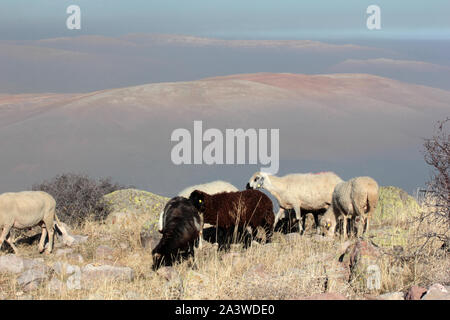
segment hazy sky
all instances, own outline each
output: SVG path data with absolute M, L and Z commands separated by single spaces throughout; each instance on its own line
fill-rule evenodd
M 350 0 L 340 1 L 332 0 L 310 1 L 288 0 L 229 0 L 225 1 L 197 0 L 166 0 L 162 1 L 148 0 L 32 0 L 1 0 L 0 5 L 0 40 L 36 39 L 85 34 L 117 35 L 131 33 L 177 33 L 230 38 L 368 38 L 372 37 L 426 39 L 450 39 L 450 0 Z M 381 6 L 382 30 L 370 31 L 366 28 L 366 8 L 374 3 Z M 82 30 L 67 30 L 65 24 L 67 18 L 66 9 L 71 4 L 80 5 L 82 17 Z

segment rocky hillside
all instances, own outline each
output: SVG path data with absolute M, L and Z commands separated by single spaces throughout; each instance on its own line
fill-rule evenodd
M 254 243 L 246 251 L 239 245 L 233 245 L 229 252 L 217 251 L 217 247 L 206 242 L 204 249 L 196 253 L 195 268 L 190 261 L 152 271 L 151 250 L 159 240 L 160 235 L 154 227 L 161 209 L 167 199 L 143 190 L 127 189 L 108 194 L 105 199 L 114 211 L 104 222 L 88 221 L 81 227 L 71 230 L 77 241 L 69 248 L 57 237 L 54 253 L 47 255 L 39 255 L 36 242 L 39 235 L 17 240 L 20 256 L 9 254 L 5 249 L 0 256 L 0 298 L 5 299 L 340 299 L 375 299 L 379 300 L 428 299 L 450 299 L 450 281 L 448 252 L 434 248 L 411 259 L 410 255 L 421 244 L 416 235 L 414 222 L 406 220 L 399 222 L 386 216 L 386 222 L 379 225 L 372 225 L 371 233 L 365 239 L 330 239 L 315 235 L 313 229 L 302 236 L 296 233 L 283 234 L 276 232 L 273 241 L 267 244 Z M 392 187 L 381 188 L 380 207 L 387 208 L 398 201 L 409 204 L 409 196 L 400 189 Z M 380 274 L 379 283 L 368 287 L 367 282 L 373 275 L 373 269 Z M 396 239 L 396 230 L 400 232 L 405 241 L 401 246 Z M 406 206 L 395 206 L 391 209 L 395 212 Z M 390 236 L 385 233 L 394 231 Z M 412 210 L 410 216 L 416 215 Z

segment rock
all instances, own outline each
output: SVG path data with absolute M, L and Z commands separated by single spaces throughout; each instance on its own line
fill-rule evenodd
M 156 219 L 159 219 L 159 213 L 164 207 L 164 206 L 169 199 L 146 191 L 135 189 L 122 189 L 106 195 L 102 199 L 102 200 L 109 212 L 114 212 L 133 213 L 138 215 L 144 213 L 154 213 Z
M 134 225 L 137 222 L 138 216 L 136 213 L 130 212 L 113 212 L 111 213 L 110 213 L 105 221 L 106 223 L 119 228 L 122 228 Z
M 53 269 L 57 275 L 62 276 L 60 277 L 66 278 L 66 277 L 76 273 L 80 273 L 81 271 L 80 267 L 78 266 L 70 265 L 70 264 L 58 261 L 53 264 Z
M 417 286 L 413 285 L 408 291 L 405 296 L 405 300 L 420 300 L 422 297 L 427 291 L 427 289 L 422 287 Z
M 73 253 L 74 250 L 71 248 L 66 248 L 62 249 L 57 249 L 55 253 L 56 258 L 57 257 L 66 256 L 69 254 Z
M 48 267 L 44 264 L 44 260 L 42 258 L 32 259 L 24 258 L 17 256 L 13 254 L 9 254 L 4 256 L 0 256 L 0 272 L 8 272 L 17 274 L 22 273 L 22 274 L 19 278 L 23 276 L 22 282 L 26 280 L 27 275 L 38 273 L 48 273 Z M 30 271 L 28 273 L 24 275 L 25 271 Z
M 95 281 L 119 281 L 130 282 L 134 280 L 134 270 L 128 267 L 119 267 L 115 266 L 107 265 L 94 266 L 93 264 L 88 264 L 81 269 L 81 285 L 88 288 L 93 286 Z
M 77 235 L 72 235 L 73 239 L 74 237 L 74 241 L 73 245 L 77 245 L 83 243 L 85 243 L 88 239 L 89 236 Z
M 404 294 L 401 292 L 390 292 L 392 293 L 387 293 L 383 294 L 378 297 L 381 300 L 404 300 Z
M 68 259 L 71 260 L 75 261 L 79 263 L 84 263 L 84 259 L 82 255 L 77 253 L 72 253 L 67 256 Z
M 323 293 L 315 294 L 311 296 L 305 298 L 305 300 L 347 300 L 347 298 L 341 294 L 337 293 L 327 292 L 328 293 Z
M 438 284 L 433 284 L 424 295 L 423 294 L 422 300 L 450 300 L 450 294 L 446 287 L 441 284 L 436 283 Z
M 0 256 L 0 272 L 20 273 L 24 271 L 25 269 L 24 263 L 24 259 L 14 254 L 6 254 L 8 255 Z
M 77 272 L 79 271 L 76 272 L 67 278 L 66 285 L 68 290 L 78 290 L 82 289 L 81 280 L 81 271 Z
M 152 249 L 156 247 L 159 242 L 161 238 L 161 234 L 157 231 L 156 231 L 154 227 L 146 227 L 148 228 L 143 228 L 140 234 L 140 238 L 141 246 L 144 248 L 152 250 Z
M 388 186 L 383 186 L 379 188 L 379 199 L 376 210 L 373 215 L 374 219 L 374 222 L 382 221 L 386 223 L 388 221 L 394 221 L 403 220 L 408 217 L 412 216 L 413 214 L 419 210 L 419 206 L 416 200 L 406 192 L 398 187 Z
M 25 291 L 28 291 L 36 289 L 42 282 L 48 279 L 47 271 L 41 268 L 35 268 L 33 269 L 29 269 L 25 271 L 18 277 L 17 282 L 19 285 L 23 287 Z
M 158 275 L 162 277 L 168 281 L 171 281 L 180 279 L 180 277 L 178 273 L 173 267 L 164 267 L 166 266 L 159 268 L 156 272 Z
M 95 254 L 95 258 L 98 260 L 101 260 L 110 261 L 114 260 L 114 249 L 108 246 L 104 245 L 99 245 L 101 246 L 97 247 Z
M 380 288 L 381 284 L 381 278 L 379 274 L 380 271 L 379 264 L 381 257 L 381 253 L 377 247 L 376 247 L 368 241 L 362 240 L 357 240 L 354 244 L 350 245 L 340 259 L 349 276 L 348 280 L 353 282 L 356 285 L 363 289 L 376 290 Z
M 47 288 L 49 291 L 58 293 L 62 291 L 64 288 L 64 282 L 54 277 L 53 277 L 49 283 L 47 284 Z

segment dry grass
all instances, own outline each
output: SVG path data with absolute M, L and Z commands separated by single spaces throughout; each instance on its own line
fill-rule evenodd
M 450 279 L 450 260 L 447 253 L 436 245 L 426 244 L 419 253 L 415 251 L 423 244 L 416 227 L 413 214 L 394 223 L 373 224 L 367 237 L 382 249 L 383 255 L 379 262 L 381 273 L 381 288 L 374 293 L 356 282 L 348 282 L 343 268 L 339 261 L 339 257 L 343 252 L 344 241 L 339 239 L 330 240 L 316 236 L 310 233 L 303 236 L 275 234 L 271 243 L 262 245 L 256 243 L 246 250 L 235 244 L 229 252 L 217 251 L 214 246 L 207 244 L 205 248 L 197 253 L 195 263 L 189 261 L 173 266 L 178 275 L 170 282 L 152 270 L 152 259 L 150 249 L 142 249 L 140 242 L 141 226 L 158 212 L 139 215 L 127 225 L 120 227 L 90 220 L 72 232 L 76 234 L 89 235 L 89 240 L 75 247 L 74 251 L 84 257 L 84 263 L 65 257 L 39 255 L 36 244 L 18 246 L 22 256 L 34 258 L 42 257 L 50 267 L 55 261 L 67 261 L 72 264 L 81 266 L 91 263 L 103 263 L 134 268 L 135 280 L 131 282 L 107 282 L 98 278 L 92 289 L 52 292 L 47 287 L 48 281 L 41 284 L 39 288 L 28 293 L 23 293 L 16 283 L 17 275 L 0 274 L 0 289 L 5 299 L 16 299 L 28 294 L 34 299 L 242 299 L 300 299 L 317 293 L 328 292 L 340 293 L 351 299 L 362 299 L 366 293 L 376 294 L 395 291 L 406 291 L 412 284 L 427 285 L 436 282 L 448 283 Z M 113 258 L 109 261 L 101 261 L 95 254 L 98 245 L 107 245 L 114 249 Z M 437 226 L 428 225 L 429 229 Z

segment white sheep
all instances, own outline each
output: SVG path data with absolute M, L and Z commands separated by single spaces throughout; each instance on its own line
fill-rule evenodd
M 189 198 L 191 193 L 195 190 L 202 191 L 211 195 L 222 192 L 235 192 L 240 190 L 228 182 L 220 180 L 216 180 L 208 183 L 200 184 L 188 187 L 179 192 L 178 196 Z M 163 229 L 165 224 L 164 209 L 160 214 L 159 222 L 158 226 L 159 232 L 163 233 Z M 202 248 L 202 237 L 200 237 L 200 243 L 199 247 Z
M 331 205 L 332 195 L 335 186 L 343 180 L 333 172 L 329 172 L 297 174 L 289 174 L 282 177 L 279 177 L 262 172 L 256 172 L 249 180 L 247 187 L 253 189 L 264 188 L 274 196 L 277 200 L 280 208 L 275 217 L 275 221 L 274 226 L 283 217 L 286 209 L 294 209 L 296 214 L 296 218 L 299 224 L 299 232 L 302 233 L 305 221 L 305 214 L 302 220 L 301 210 L 310 211 L 308 210 L 316 211 L 322 209 L 326 209 Z M 316 228 L 318 225 L 318 218 L 315 214 Z
M 11 228 L 24 229 L 40 225 L 42 229 L 42 233 L 39 243 L 39 252 L 43 253 L 47 232 L 49 237 L 49 242 L 45 253 L 51 253 L 53 248 L 54 230 L 55 224 L 63 234 L 64 241 L 69 244 L 75 240 L 70 236 L 65 228 L 60 222 L 55 212 L 56 202 L 54 198 L 49 194 L 41 191 L 25 191 L 16 193 L 5 193 L 0 195 L 0 224 L 3 229 L 0 238 L 0 247 L 6 239 L 17 255 L 18 251 L 10 234 Z
M 337 184 L 333 193 L 332 204 L 323 216 L 320 222 L 320 228 L 323 234 L 327 236 L 334 236 L 336 227 L 339 220 L 343 221 L 342 229 L 344 238 L 347 238 L 347 220 L 351 220 L 351 226 L 356 225 L 357 233 L 357 237 L 368 231 L 369 225 L 369 220 L 376 208 L 378 201 L 378 194 L 379 188 L 377 182 L 373 179 L 369 177 L 357 177 L 345 182 Z

